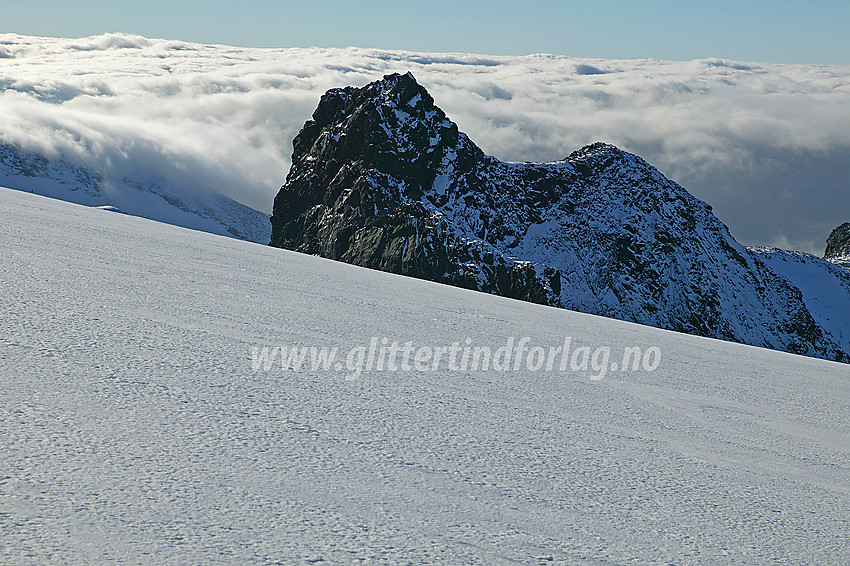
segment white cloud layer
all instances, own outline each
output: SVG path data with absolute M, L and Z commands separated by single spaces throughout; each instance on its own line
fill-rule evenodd
M 549 55 L 498 57 L 464 54 L 428 54 L 370 49 L 260 49 L 202 45 L 116 34 L 79 39 L 39 38 L 8 34 L 0 36 L 0 140 L 123 176 L 150 172 L 191 188 L 216 190 L 266 212 L 288 170 L 292 140 L 327 88 L 349 85 L 360 86 L 387 73 L 412 71 L 450 117 L 487 152 L 511 162 L 558 160 L 588 142 L 606 141 L 638 154 L 711 205 L 742 243 L 790 247 L 820 253 L 830 228 L 850 219 L 850 67 L 754 64 L 717 60 L 679 62 L 591 60 Z

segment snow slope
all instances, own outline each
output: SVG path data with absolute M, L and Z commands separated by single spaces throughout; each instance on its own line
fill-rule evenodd
M 15 146 L 0 144 L 0 185 L 88 206 L 113 206 L 129 214 L 188 228 L 265 244 L 270 240 L 271 229 L 267 215 L 212 190 L 200 190 L 196 187 L 173 185 L 156 176 L 156 170 L 115 175 L 75 165 L 62 158 L 49 159 L 42 155 L 23 151 Z
M 841 266 L 841 258 L 826 260 L 803 253 L 766 248 L 751 248 L 753 253 L 799 289 L 810 312 L 819 326 L 825 329 L 841 343 L 850 343 L 850 330 L 847 326 L 847 317 L 850 312 L 850 276 Z
M 0 562 L 8 564 L 79 563 L 347 563 L 550 564 L 839 564 L 850 562 L 850 368 L 846 365 L 676 333 L 406 278 L 14 191 L 0 190 L 0 443 Z M 612 373 L 595 382 L 584 372 L 368 372 L 350 382 L 331 370 L 252 372 L 250 348 L 255 345 L 363 345 L 374 336 L 437 346 L 470 337 L 477 344 L 502 345 L 509 336 L 528 336 L 539 344 L 558 344 L 565 336 L 590 347 L 658 346 L 664 354 L 655 372 Z

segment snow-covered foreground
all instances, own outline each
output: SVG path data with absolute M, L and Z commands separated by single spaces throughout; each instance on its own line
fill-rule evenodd
M 0 190 L 0 440 L 0 562 L 5 563 L 303 563 L 564 563 L 842 564 L 850 561 L 850 366 L 674 333 L 428 283 L 9 190 Z M 589 347 L 658 346 L 664 355 L 656 371 L 613 372 L 594 382 L 587 372 L 470 372 L 364 371 L 358 380 L 346 380 L 335 370 L 251 371 L 252 345 L 362 346 L 375 337 L 439 346 L 471 338 L 476 345 L 502 346 L 508 338 L 525 336 L 542 345 L 559 345 L 567 335 Z

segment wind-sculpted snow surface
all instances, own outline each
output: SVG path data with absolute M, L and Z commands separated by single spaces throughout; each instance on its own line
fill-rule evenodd
M 806 301 L 792 278 L 784 277 L 733 239 L 725 225 L 713 215 L 711 208 L 638 157 L 601 142 L 582 148 L 558 163 L 505 163 L 485 154 L 437 107 L 428 92 L 410 75 L 393 74 L 362 88 L 333 89 L 324 95 L 313 115 L 293 142 L 292 168 L 274 203 L 272 245 L 369 267 L 496 294 L 684 332 L 829 359 L 850 361 L 850 309 L 829 325 L 818 324 L 822 303 Z M 812 265 L 828 279 L 844 276 L 826 262 L 815 258 Z
M 463 290 L 17 192 L 0 190 L 0 387 L 0 561 L 4 564 L 90 563 L 219 564 L 319 563 L 438 564 L 847 564 L 850 560 L 850 372 L 846 365 L 697 337 Z M 470 337 L 475 344 L 499 346 L 512 336 L 530 336 L 535 344 L 559 345 L 570 335 L 575 347 L 658 347 L 663 354 L 655 372 L 610 372 L 599 382 L 583 371 L 364 372 L 353 382 L 330 370 L 252 372 L 250 351 L 253 346 L 361 346 L 375 336 L 438 346 Z

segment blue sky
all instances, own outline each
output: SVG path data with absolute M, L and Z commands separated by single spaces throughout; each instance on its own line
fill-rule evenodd
M 533 1 L 523 4 L 513 1 L 468 2 L 447 0 L 392 2 L 386 0 L 289 2 L 266 0 L 246 0 L 238 3 L 213 0 L 122 2 L 95 0 L 73 2 L 42 0 L 0 0 L 3 15 L 0 32 L 67 37 L 78 37 L 114 31 L 199 42 L 264 47 L 353 46 L 435 52 L 459 51 L 503 55 L 545 52 L 570 56 L 626 59 L 647 58 L 682 60 L 713 57 L 762 62 L 831 64 L 850 64 L 850 3 L 843 1 L 792 2 L 781 0 L 691 2 L 659 0 L 650 2 L 596 1 Z

